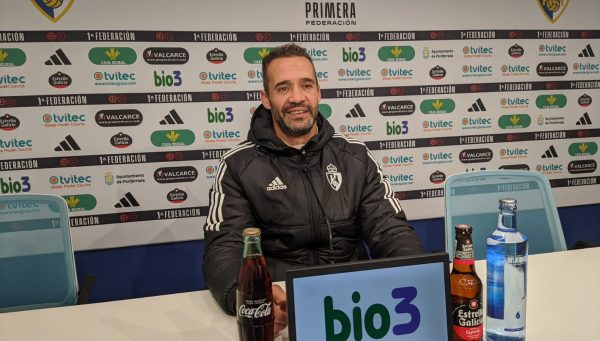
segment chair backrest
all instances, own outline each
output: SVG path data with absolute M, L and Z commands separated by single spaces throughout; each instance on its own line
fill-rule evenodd
M 0 312 L 14 311 L 70 305 L 76 304 L 77 299 L 77 283 L 66 201 L 61 196 L 32 194 L 0 195 Z
M 479 171 L 456 174 L 449 177 L 445 183 L 445 214 L 446 250 L 452 259 L 454 254 L 455 240 L 455 234 L 454 225 L 459 224 L 469 224 L 473 227 L 472 239 L 476 259 L 486 259 L 486 240 L 489 234 L 494 230 L 498 223 L 499 199 L 504 198 L 512 198 L 517 199 L 517 230 L 525 234 L 529 239 L 529 254 L 533 254 L 567 250 L 562 228 L 548 179 L 540 173 L 521 170 L 499 170 L 497 171 Z

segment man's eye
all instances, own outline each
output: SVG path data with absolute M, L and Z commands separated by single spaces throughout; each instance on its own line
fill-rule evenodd
M 315 86 L 311 83 L 307 83 L 302 86 L 306 89 L 311 89 Z
M 286 92 L 288 89 L 288 87 L 279 87 L 278 89 L 277 87 L 277 91 L 281 93 Z

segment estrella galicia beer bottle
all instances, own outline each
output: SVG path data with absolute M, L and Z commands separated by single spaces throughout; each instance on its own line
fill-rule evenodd
M 455 251 L 452 270 L 450 276 L 452 305 L 453 341 L 463 341 L 482 340 L 483 334 L 482 283 L 475 270 L 474 255 L 471 236 L 472 232 L 472 226 L 465 224 L 459 224 L 455 226 Z
M 236 295 L 237 321 L 240 341 L 272 341 L 274 338 L 274 316 L 273 311 L 272 284 L 265 260 L 262 254 L 261 245 L 261 232 L 259 228 L 245 228 L 243 232 L 244 245 L 242 262 L 238 278 L 238 285 Z

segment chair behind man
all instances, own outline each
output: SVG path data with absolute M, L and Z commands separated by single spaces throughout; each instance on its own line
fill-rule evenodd
M 0 196 L 0 312 L 14 311 L 70 305 L 77 303 L 77 282 L 66 202 L 60 196 L 32 194 Z
M 517 199 L 517 230 L 525 234 L 529 239 L 529 254 L 533 254 L 567 250 L 565 240 L 548 179 L 540 173 L 518 170 L 500 170 L 498 171 L 479 171 L 456 174 L 449 177 L 445 183 L 445 212 L 446 250 L 452 259 L 454 253 L 455 235 L 454 225 L 459 224 L 470 224 L 473 228 L 472 238 L 476 259 L 485 259 L 485 249 L 487 236 L 494 230 L 498 223 L 498 214 L 499 198 L 512 198 Z

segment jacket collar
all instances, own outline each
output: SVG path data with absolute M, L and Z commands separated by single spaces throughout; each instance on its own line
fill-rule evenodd
M 248 135 L 248 140 L 259 145 L 275 152 L 287 154 L 295 154 L 299 151 L 290 147 L 277 137 L 273 128 L 273 121 L 271 111 L 267 109 L 261 104 L 255 111 L 252 117 L 250 129 Z M 322 149 L 331 138 L 334 132 L 334 128 L 329 123 L 319 112 L 317 119 L 318 133 L 306 143 L 306 145 L 302 148 L 308 151 L 314 151 Z

